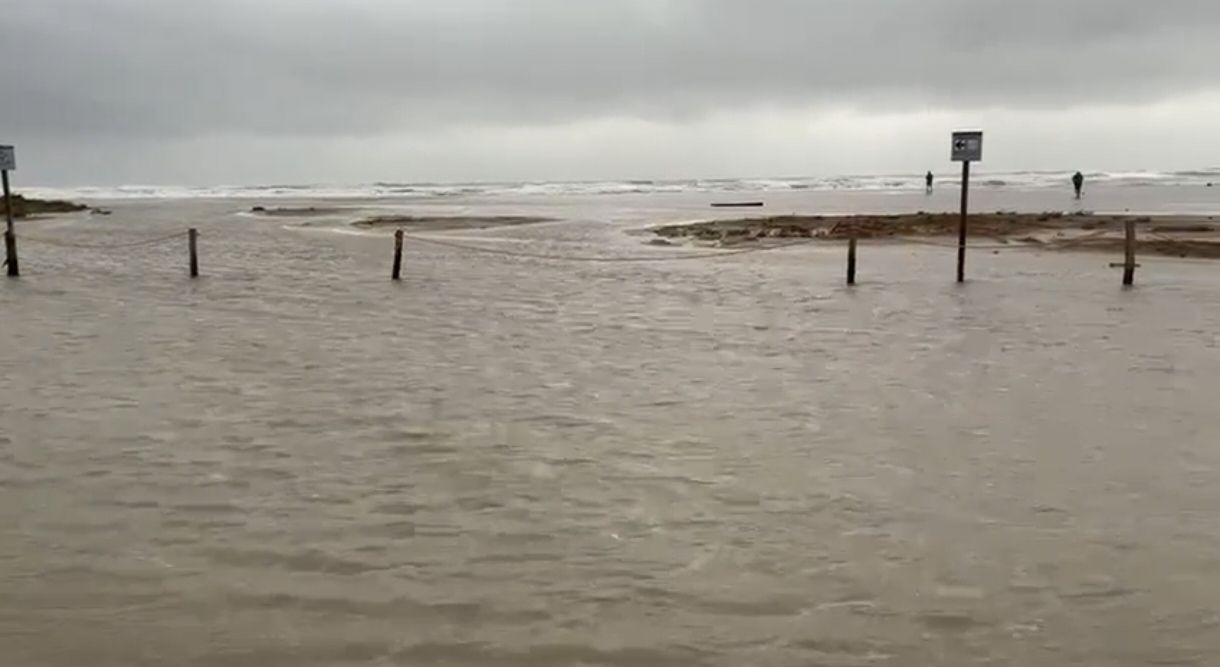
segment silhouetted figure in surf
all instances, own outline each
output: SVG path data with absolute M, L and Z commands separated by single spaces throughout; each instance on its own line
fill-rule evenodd
M 933 191 L 934 176 L 932 172 L 928 171 L 925 177 L 926 190 L 926 194 L 931 195 Z
M 1077 200 L 1081 199 L 1084 180 L 1084 176 L 1079 170 L 1071 177 L 1075 192 L 1075 196 Z

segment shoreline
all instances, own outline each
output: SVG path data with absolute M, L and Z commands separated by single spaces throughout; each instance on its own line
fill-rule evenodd
M 555 221 L 551 218 L 536 216 L 485 215 L 434 215 L 384 214 L 347 221 L 345 226 L 362 230 L 395 229 L 402 228 L 417 231 L 447 231 L 482 230 L 535 224 Z M 361 211 L 361 207 L 323 206 L 285 207 L 267 207 L 260 205 L 250 208 L 251 215 L 270 218 L 290 218 L 303 219 L 351 214 Z
M 1041 213 L 1000 212 L 968 215 L 969 237 L 976 242 L 981 239 L 999 244 L 1062 251 L 1122 251 L 1125 223 L 1130 220 L 1136 223 L 1137 251 L 1167 256 L 1220 259 L 1220 223 L 1215 216 L 1102 214 L 1049 212 Z M 853 238 L 915 244 L 933 239 L 950 239 L 956 243 L 960 214 L 916 212 L 911 214 L 826 216 L 816 215 L 792 215 L 728 219 L 655 226 L 649 229 L 659 239 L 731 247 L 774 240 L 807 238 L 813 241 L 841 242 Z
M 405 215 L 388 215 L 367 218 L 350 223 L 350 226 L 358 229 L 369 230 L 383 228 L 403 228 L 418 231 L 443 231 L 480 230 L 529 225 L 553 221 L 549 218 L 530 216 L 427 216 Z

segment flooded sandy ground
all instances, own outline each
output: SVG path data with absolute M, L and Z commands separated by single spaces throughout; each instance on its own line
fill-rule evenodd
M 115 203 L 113 216 L 23 224 L 22 280 L 0 283 L 0 647 L 13 665 L 616 665 L 1212 665 L 1220 663 L 1220 305 L 1220 263 L 1147 259 L 1128 292 L 1104 256 L 1025 252 L 970 255 L 967 285 L 954 285 L 951 249 L 861 245 L 859 286 L 843 287 L 843 248 L 806 246 L 714 259 L 637 263 L 555 263 L 408 243 L 403 282 L 389 282 L 389 233 L 339 234 L 324 221 L 261 220 L 238 214 L 250 201 Z M 704 216 L 706 203 L 654 197 L 542 202 L 447 202 L 427 210 L 547 215 L 568 221 L 469 235 L 485 244 L 581 256 L 682 252 L 646 247 L 622 228 Z M 137 240 L 189 227 L 200 228 L 203 279 L 187 280 L 185 240 L 116 251 L 44 243 Z

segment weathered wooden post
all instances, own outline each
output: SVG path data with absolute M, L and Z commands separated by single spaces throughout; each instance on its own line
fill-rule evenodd
M 963 163 L 961 189 L 961 210 L 960 215 L 957 266 L 957 282 L 962 283 L 965 279 L 965 263 L 967 236 L 968 195 L 969 187 L 970 167 L 971 161 L 981 161 L 983 133 L 979 131 L 968 131 L 966 132 L 954 132 L 952 136 L 951 160 Z
M 1134 274 L 1136 266 L 1135 259 L 1135 246 L 1136 240 L 1134 219 L 1129 219 L 1125 221 L 1125 256 L 1123 278 L 1123 286 L 1133 286 Z
M 1139 266 L 1136 262 L 1136 245 L 1135 222 L 1134 218 L 1125 220 L 1124 261 L 1120 263 L 1110 263 L 1111 268 L 1123 267 L 1123 286 L 1128 287 L 1133 285 L 1134 281 L 1134 272 Z
M 968 201 L 970 166 L 970 161 L 963 161 L 963 165 L 961 189 L 961 209 L 960 213 L 956 280 L 959 284 L 965 281 L 965 263 L 967 243 Z
M 392 276 L 392 280 L 400 280 L 401 276 L 402 255 L 403 241 L 403 230 L 398 228 L 395 232 L 395 244 L 393 260 Z
M 8 172 L 16 168 L 14 147 L 8 145 L 0 146 L 0 173 L 3 183 L 3 192 L 6 215 L 5 244 L 6 254 L 7 276 L 16 277 L 20 275 L 17 245 L 14 223 L 14 211 L 10 188 Z
M 847 268 L 847 285 L 854 285 L 856 281 L 857 245 L 857 239 L 854 232 L 848 243 Z
M 188 233 L 189 263 L 189 274 L 191 278 L 197 278 L 199 274 L 197 247 L 197 239 L 198 233 L 196 228 L 189 228 Z

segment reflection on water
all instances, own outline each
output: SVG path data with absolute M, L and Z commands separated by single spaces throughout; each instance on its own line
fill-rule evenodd
M 204 280 L 185 280 L 185 247 L 136 248 L 126 254 L 25 244 L 22 280 L 0 286 L 0 645 L 12 665 L 736 665 L 1217 664 L 1220 660 L 1220 450 L 1216 449 L 1220 332 L 1214 264 L 1149 260 L 1126 293 L 1102 256 L 1013 253 L 972 255 L 966 287 L 952 284 L 952 250 L 861 246 L 859 288 L 842 288 L 842 248 L 807 248 L 678 263 L 570 265 L 409 246 L 403 284 L 388 282 L 389 237 L 332 234 L 232 216 L 240 203 L 120 205 L 108 220 L 28 224 L 28 233 L 72 239 L 117 228 L 137 235 L 200 226 Z M 639 254 L 642 246 L 589 210 L 576 222 L 491 233 L 569 252 Z

